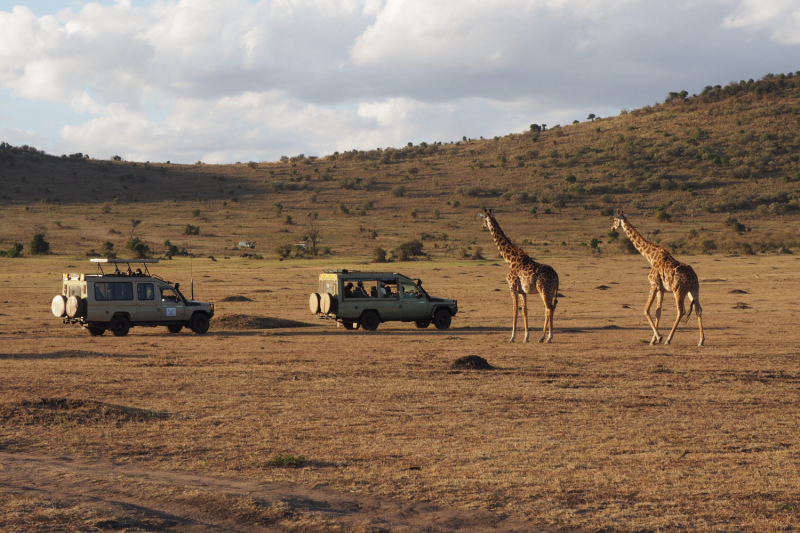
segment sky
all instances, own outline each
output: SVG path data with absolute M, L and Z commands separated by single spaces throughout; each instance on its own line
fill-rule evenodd
M 102 1 L 0 0 L 0 141 L 34 147 L 56 155 L 80 152 L 98 159 L 219 163 L 274 161 L 285 155 L 327 155 L 336 151 L 365 150 L 525 132 L 532 123 L 554 125 L 586 120 L 589 114 L 604 117 L 663 101 L 670 91 L 700 93 L 704 87 L 800 70 L 800 0 L 319 0 L 106 0 Z

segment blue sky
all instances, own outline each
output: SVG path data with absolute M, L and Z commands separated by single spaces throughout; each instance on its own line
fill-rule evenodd
M 662 101 L 669 91 L 700 92 L 704 86 L 800 70 L 800 0 L 693 0 L 666 3 L 649 0 L 365 0 L 221 0 L 15 1 L 0 0 L 0 141 L 32 145 L 54 154 L 81 152 L 101 159 L 119 155 L 129 160 L 230 162 L 276 160 L 282 155 L 324 155 L 330 152 L 499 135 L 526 130 L 530 123 L 564 124 Z

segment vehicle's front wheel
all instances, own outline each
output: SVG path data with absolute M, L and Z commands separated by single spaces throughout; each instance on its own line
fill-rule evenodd
M 179 324 L 177 325 L 168 325 L 167 328 L 170 333 L 175 334 L 180 333 L 180 332 L 183 328 L 183 326 Z
M 118 337 L 122 337 L 127 335 L 130 329 L 130 323 L 126 316 L 118 315 L 114 316 L 110 323 L 110 329 L 114 335 Z
M 104 334 L 106 330 L 106 328 L 98 325 L 91 324 L 86 326 L 87 331 L 89 332 L 91 336 L 100 336 Z
M 361 325 L 365 330 L 369 331 L 373 331 L 377 329 L 380 323 L 380 319 L 378 315 L 375 311 L 365 311 L 361 316 L 359 321 Z
M 452 317 L 449 311 L 445 309 L 440 308 L 434 313 L 433 320 L 434 325 L 437 329 L 444 330 L 449 328 L 451 324 Z
M 422 329 L 429 327 L 431 321 L 430 319 L 426 319 L 424 320 L 419 320 L 415 321 L 415 324 L 417 328 Z
M 190 322 L 190 327 L 194 333 L 199 334 L 205 334 L 208 330 L 210 326 L 210 322 L 208 317 L 205 313 L 199 312 L 193 315 Z

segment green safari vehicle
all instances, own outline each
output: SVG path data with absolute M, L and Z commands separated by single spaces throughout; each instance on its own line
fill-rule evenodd
M 375 331 L 380 324 L 389 321 L 414 322 L 417 328 L 426 328 L 432 323 L 437 329 L 444 330 L 449 328 L 453 317 L 458 313 L 457 300 L 433 297 L 423 289 L 421 280 L 415 281 L 408 277 L 398 273 L 386 272 L 364 272 L 343 270 L 326 270 L 319 275 L 318 290 L 309 296 L 309 307 L 312 313 L 323 319 L 332 319 L 341 324 L 347 330 L 362 328 L 368 331 Z

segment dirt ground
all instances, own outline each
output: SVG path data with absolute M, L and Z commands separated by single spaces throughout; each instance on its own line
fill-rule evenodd
M 430 532 L 515 531 L 779 531 L 800 529 L 798 426 L 800 379 L 797 366 L 799 262 L 794 256 L 682 256 L 699 274 L 707 345 L 699 348 L 696 317 L 680 326 L 671 346 L 648 346 L 651 334 L 642 312 L 647 295 L 647 262 L 640 256 L 581 256 L 547 258 L 562 279 L 553 345 L 509 343 L 512 310 L 502 261 L 397 263 L 386 267 L 423 280 L 430 294 L 458 299 L 460 312 L 448 331 L 418 330 L 406 323 L 383 324 L 376 332 L 348 331 L 310 315 L 306 303 L 322 267 L 370 270 L 373 266 L 346 262 L 193 260 L 195 298 L 218 303 L 208 335 L 168 334 L 165 328 L 134 328 L 127 337 L 91 337 L 77 326 L 64 325 L 49 312 L 50 299 L 59 291 L 61 272 L 93 272 L 86 259 L 60 258 L 0 260 L 0 531 L 215 531 Z M 164 262 L 153 270 L 189 288 L 189 259 Z M 483 356 L 495 370 L 458 370 L 450 367 L 457 358 L 469 355 Z M 539 339 L 544 313 L 540 298 L 530 298 L 531 339 Z M 674 322 L 675 302 L 667 295 L 661 332 Z

